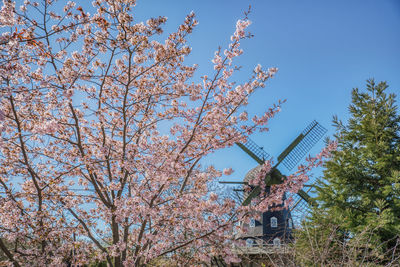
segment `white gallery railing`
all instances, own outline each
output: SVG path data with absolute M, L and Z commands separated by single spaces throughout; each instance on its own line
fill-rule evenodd
M 231 249 L 237 254 L 277 254 L 275 253 L 281 254 L 285 254 L 290 253 L 291 249 L 291 247 L 287 245 L 282 244 L 278 246 L 271 244 L 255 244 L 252 246 L 235 246 L 235 247 Z

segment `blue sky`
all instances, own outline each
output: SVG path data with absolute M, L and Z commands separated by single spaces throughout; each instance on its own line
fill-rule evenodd
M 159 0 L 138 1 L 135 18 L 144 20 L 150 16 L 168 16 L 166 32 L 174 30 L 183 20 L 185 15 L 192 11 L 196 13 L 199 24 L 189 39 L 189 43 L 193 51 L 187 62 L 199 64 L 199 76 L 212 72 L 211 58 L 219 45 L 223 47 L 227 44 L 236 22 L 251 4 L 250 20 L 254 23 L 248 29 L 256 37 L 243 43 L 244 53 L 239 63 L 244 67 L 235 78 L 239 82 L 244 81 L 255 65 L 259 63 L 266 67 L 278 67 L 279 71 L 275 78 L 269 82 L 265 88 L 257 92 L 250 100 L 249 109 L 251 113 L 260 113 L 280 99 L 288 99 L 281 112 L 271 121 L 269 133 L 257 134 L 251 137 L 269 153 L 276 157 L 314 118 L 328 129 L 328 135 L 332 135 L 334 131 L 331 121 L 334 114 L 345 120 L 350 99 L 351 88 L 364 88 L 366 79 L 373 78 L 377 81 L 385 80 L 390 84 L 389 92 L 400 93 L 400 1 L 394 0 L 339 0 L 331 1 L 299 0 L 274 1 L 222 0 L 218 1 L 206 0 L 167 1 Z M 250 159 L 238 148 L 234 147 L 218 153 L 209 158 L 206 162 L 213 163 L 218 167 L 232 166 L 235 170 L 231 180 L 240 180 L 249 169 L 257 164 Z M 324 143 L 320 142 L 310 153 L 317 153 Z

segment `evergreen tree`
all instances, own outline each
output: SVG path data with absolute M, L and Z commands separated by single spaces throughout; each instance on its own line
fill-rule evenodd
M 338 149 L 333 154 L 331 160 L 326 163 L 323 180 L 319 181 L 317 188 L 318 195 L 317 200 L 322 208 L 348 233 L 350 238 L 367 229 L 373 229 L 373 235 L 368 241 L 367 247 L 379 244 L 383 250 L 393 249 L 396 245 L 396 239 L 400 234 L 400 119 L 394 94 L 385 94 L 388 87 L 385 81 L 375 85 L 374 80 L 368 80 L 365 92 L 353 88 L 352 95 L 352 102 L 349 108 L 350 118 L 346 124 L 334 116 L 334 124 L 337 128 L 335 134 L 338 144 Z M 311 219 L 318 219 L 315 215 Z

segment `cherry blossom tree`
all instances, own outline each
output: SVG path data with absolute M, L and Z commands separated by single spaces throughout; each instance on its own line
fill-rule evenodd
M 185 40 L 197 24 L 194 13 L 187 15 L 182 24 L 162 42 L 158 41 L 166 17 L 151 18 L 144 23 L 135 21 L 135 0 L 95 0 L 90 8 L 91 14 L 73 2 L 64 3 L 51 0 L 15 2 L 3 0 L 0 16 L 1 35 L 0 40 L 0 134 L 0 248 L 10 266 L 64 266 L 105 261 L 111 266 L 141 266 L 161 257 L 167 257 L 183 265 L 193 265 L 208 261 L 210 255 L 222 255 L 227 262 L 238 260 L 229 249 L 234 223 L 243 218 L 253 206 L 240 208 L 234 201 L 211 192 L 209 186 L 223 173 L 212 166 L 203 166 L 201 160 L 211 153 L 246 140 L 246 135 L 258 130 L 265 130 L 268 120 L 280 109 L 280 103 L 260 115 L 250 119 L 245 110 L 250 95 L 276 73 L 276 68 L 265 69 L 257 65 L 247 82 L 240 84 L 233 83 L 231 76 L 239 69 L 232 61 L 243 53 L 239 41 L 251 37 L 245 30 L 251 24 L 247 17 L 237 22 L 235 31 L 227 48 L 217 50 L 213 59 L 214 72 L 195 81 L 196 66 L 185 66 L 184 59 L 191 51 Z M 278 200 L 282 190 L 299 188 L 305 179 L 302 175 L 294 175 L 282 188 L 266 198 Z

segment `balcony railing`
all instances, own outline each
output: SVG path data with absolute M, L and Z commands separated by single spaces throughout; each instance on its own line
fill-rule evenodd
M 254 244 L 251 246 L 241 246 L 239 247 L 237 246 L 232 249 L 234 253 L 239 254 L 287 254 L 291 252 L 291 247 L 287 245 L 283 244 L 279 245 L 279 246 L 271 244 Z

